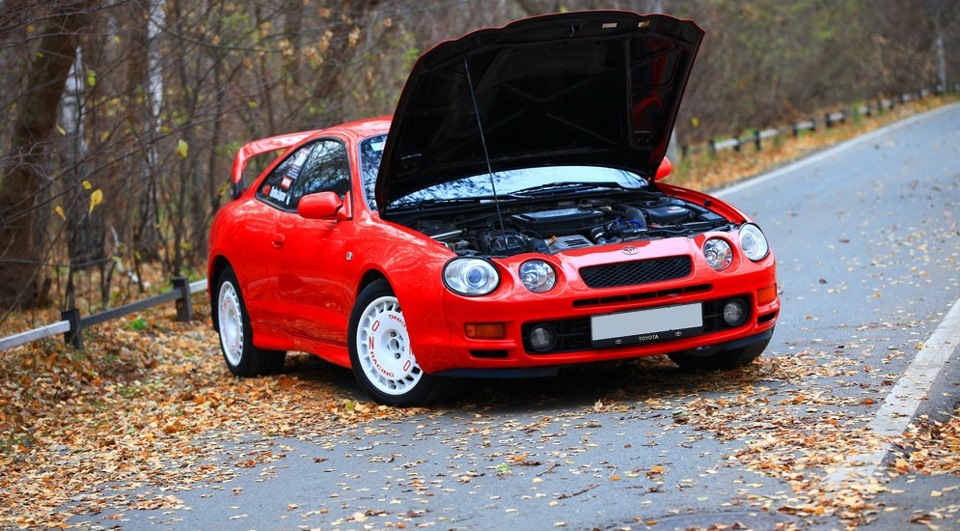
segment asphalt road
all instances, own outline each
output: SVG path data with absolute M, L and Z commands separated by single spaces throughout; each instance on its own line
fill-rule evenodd
M 722 524 L 764 529 L 783 523 L 812 528 L 839 528 L 851 522 L 877 529 L 901 529 L 925 518 L 945 528 L 960 528 L 958 476 L 899 475 L 889 480 L 889 448 L 874 433 L 899 433 L 912 415 L 950 413 L 960 398 L 957 342 L 960 338 L 960 106 L 954 105 L 899 123 L 719 193 L 757 218 L 778 256 L 783 308 L 774 339 L 759 365 L 725 374 L 684 373 L 662 359 L 579 368 L 547 380 L 465 382 L 461 398 L 401 421 L 373 422 L 293 439 L 254 439 L 224 451 L 224 463 L 267 448 L 284 457 L 244 470 L 234 481 L 175 492 L 184 508 L 126 512 L 120 521 L 87 515 L 74 520 L 78 525 L 199 529 L 366 529 L 432 527 L 446 529 L 643 529 L 669 529 Z M 339 371 L 345 389 L 353 389 L 348 371 Z

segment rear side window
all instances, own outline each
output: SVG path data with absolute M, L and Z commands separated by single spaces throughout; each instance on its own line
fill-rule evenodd
M 350 188 L 349 158 L 345 146 L 338 140 L 319 140 L 300 147 L 277 166 L 263 182 L 257 192 L 257 198 L 282 210 L 295 211 L 300 198 L 307 194 L 324 191 L 333 191 L 342 197 Z

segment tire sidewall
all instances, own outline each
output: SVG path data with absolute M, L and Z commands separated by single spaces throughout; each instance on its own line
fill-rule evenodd
M 216 300 L 218 305 L 216 316 L 218 320 L 222 318 L 219 306 L 224 285 L 229 283 L 235 292 L 241 317 L 241 324 L 240 331 L 243 343 L 240 354 L 240 361 L 236 364 L 231 363 L 224 344 L 222 323 L 218 322 L 218 330 L 222 356 L 226 365 L 233 374 L 239 376 L 249 375 L 253 356 L 252 329 L 243 297 L 235 274 L 232 269 L 228 267 L 219 276 L 217 282 Z
M 733 370 L 750 364 L 759 357 L 768 345 L 770 340 L 768 339 L 760 343 L 737 349 L 721 350 L 713 354 L 702 356 L 689 352 L 681 352 L 668 354 L 672 361 L 681 367 L 690 370 Z
M 363 289 L 357 299 L 350 316 L 348 335 L 348 347 L 351 367 L 355 377 L 361 387 L 378 403 L 388 405 L 402 407 L 422 405 L 430 395 L 435 383 L 434 378 L 427 374 L 421 374 L 419 381 L 408 391 L 402 394 L 387 394 L 381 391 L 368 379 L 360 359 L 357 344 L 361 321 L 369 306 L 382 297 L 396 297 L 386 280 L 380 279 L 370 284 Z

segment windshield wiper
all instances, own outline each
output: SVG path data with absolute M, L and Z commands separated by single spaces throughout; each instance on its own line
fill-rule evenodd
M 417 209 L 426 206 L 447 206 L 466 205 L 490 202 L 496 200 L 495 196 L 490 195 L 488 196 L 477 196 L 444 198 L 433 198 L 417 200 L 400 200 L 396 201 L 391 205 L 392 209 Z
M 562 182 L 521 189 L 506 195 L 509 197 L 530 197 L 581 192 L 585 191 L 601 189 L 613 189 L 627 191 L 638 191 L 642 189 L 627 187 L 617 182 L 600 182 L 594 183 L 572 182 Z

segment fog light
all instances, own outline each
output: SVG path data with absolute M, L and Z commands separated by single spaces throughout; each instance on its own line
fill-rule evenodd
M 738 299 L 734 299 L 726 303 L 723 309 L 723 317 L 726 324 L 731 327 L 738 326 L 744 322 L 746 314 L 744 302 Z
M 557 339 L 556 334 L 552 326 L 548 325 L 537 325 L 530 330 L 529 337 L 529 341 L 532 348 L 538 352 L 546 352 L 551 350 L 555 347 Z

